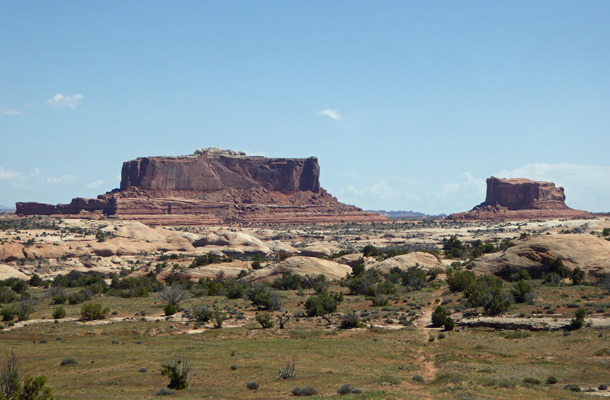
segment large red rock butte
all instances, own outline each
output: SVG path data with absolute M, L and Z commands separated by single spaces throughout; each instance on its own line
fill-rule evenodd
M 454 220 L 492 220 L 507 219 L 511 220 L 528 219 L 564 218 L 589 215 L 588 212 L 569 208 L 565 203 L 564 187 L 556 187 L 554 183 L 549 182 L 533 181 L 525 178 L 501 179 L 491 176 L 487 181 L 487 191 L 485 201 L 468 212 L 452 214 L 446 218 Z
M 320 169 L 316 156 L 304 159 L 249 156 L 242 152 L 209 148 L 196 151 L 193 155 L 173 157 L 145 157 L 123 163 L 120 188 L 99 196 L 95 199 L 75 198 L 68 204 L 51 205 L 32 202 L 16 202 L 16 213 L 20 215 L 63 215 L 116 216 L 155 225 L 209 225 L 239 223 L 320 223 L 388 221 L 385 217 L 375 213 L 365 212 L 357 207 L 340 203 L 337 199 L 321 188 L 319 183 Z

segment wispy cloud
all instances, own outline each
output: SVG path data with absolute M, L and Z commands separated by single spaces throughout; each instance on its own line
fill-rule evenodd
M 10 115 L 14 115 L 19 116 L 24 115 L 24 112 L 20 110 L 10 108 L 0 105 L 0 112 L 1 114 Z
M 0 166 L 0 180 L 14 180 L 19 178 L 23 175 L 19 172 L 13 171 L 9 169 L 4 168 Z
M 102 180 L 98 180 L 96 181 L 87 183 L 85 186 L 88 188 L 92 189 L 96 189 L 103 185 L 104 183 L 104 181 Z
M 328 108 L 318 112 L 318 115 L 325 116 L 327 116 L 334 120 L 341 121 L 342 121 L 342 118 L 337 109 L 332 109 Z
M 77 94 L 65 96 L 65 95 L 59 93 L 47 100 L 47 103 L 52 106 L 56 109 L 62 109 L 66 107 L 74 109 L 76 108 L 80 100 L 84 99 L 84 94 Z
M 4 181 L 14 187 L 29 190 L 37 188 L 43 185 L 66 185 L 76 183 L 76 178 L 70 175 L 54 176 L 48 176 L 36 168 L 31 173 L 25 173 L 5 168 L 0 166 L 0 181 Z

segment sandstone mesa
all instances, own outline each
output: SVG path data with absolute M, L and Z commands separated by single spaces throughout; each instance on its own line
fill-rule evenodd
M 113 216 L 139 221 L 151 225 L 208 225 L 238 223 L 318 223 L 387 221 L 385 217 L 340 202 L 321 187 L 319 182 L 320 168 L 316 156 L 303 159 L 248 156 L 244 153 L 213 148 L 197 150 L 193 155 L 170 157 L 143 157 L 123 163 L 120 188 L 99 196 L 95 199 L 75 198 L 68 204 L 51 205 L 33 202 L 16 202 L 16 214 L 22 215 L 88 215 L 92 217 Z
M 502 179 L 491 177 L 487 179 L 487 189 L 485 201 L 467 212 L 451 214 L 447 218 L 451 220 L 499 220 L 506 219 L 511 220 L 549 218 L 563 218 L 580 217 L 590 215 L 588 212 L 569 208 L 565 203 L 566 198 L 563 187 L 557 187 L 551 182 L 534 181 L 524 178 Z

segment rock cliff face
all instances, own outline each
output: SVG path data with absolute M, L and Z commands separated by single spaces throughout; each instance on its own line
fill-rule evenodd
M 448 219 L 460 220 L 465 219 L 487 220 L 502 219 L 560 218 L 586 215 L 588 212 L 570 209 L 565 203 L 564 187 L 556 187 L 554 183 L 548 182 L 533 181 L 525 178 L 505 179 L 490 177 L 487 181 L 487 187 L 486 200 L 468 212 L 448 215 Z
M 493 206 L 504 207 L 510 210 L 535 209 L 569 209 L 565 204 L 565 196 L 563 187 L 556 187 L 554 183 L 534 181 L 522 178 L 510 179 L 501 179 L 492 177 L 487 180 L 487 188 L 486 201 L 479 206 Z
M 317 158 L 297 159 L 254 157 L 249 157 L 242 153 L 212 149 L 198 150 L 193 156 L 175 157 L 147 157 L 125 162 L 122 169 L 121 190 L 137 187 L 150 193 L 164 195 L 176 192 L 185 197 L 190 193 L 196 195 L 201 191 L 212 191 L 226 189 L 248 189 L 260 187 L 272 191 L 310 191 L 316 193 L 320 191 L 319 179 L 320 169 Z
M 384 221 L 388 219 L 375 213 L 365 212 L 356 207 L 343 204 L 319 186 L 320 168 L 316 157 L 304 159 L 250 157 L 242 153 L 211 148 L 198 150 L 193 155 L 177 157 L 145 157 L 123 163 L 121 187 L 92 199 L 75 198 L 68 204 L 51 205 L 38 203 L 16 203 L 16 213 L 22 215 L 70 215 L 87 213 L 93 216 L 113 215 L 150 224 L 192 225 L 259 222 L 264 223 L 326 223 L 346 221 Z

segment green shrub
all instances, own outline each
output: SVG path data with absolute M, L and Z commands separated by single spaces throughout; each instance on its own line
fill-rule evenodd
M 218 329 L 222 328 L 223 321 L 224 322 L 227 318 L 227 313 L 221 310 L 217 307 L 216 306 L 213 315 L 214 323 L 214 327 Z
M 389 301 L 386 295 L 378 294 L 372 299 L 372 306 L 377 307 L 382 307 L 388 305 Z
M 263 329 L 272 328 L 274 325 L 272 314 L 264 312 L 266 313 L 257 313 L 255 317 L 256 321 L 261 325 Z
M 459 270 L 448 275 L 446 281 L 449 287 L 452 292 L 461 292 L 465 291 L 469 289 L 475 285 L 475 276 L 472 272 L 468 271 L 459 271 Z
M 164 312 L 166 316 L 170 316 L 176 314 L 178 310 L 178 306 L 170 302 L 168 302 L 164 308 Z
M 306 311 L 307 316 L 311 317 L 316 316 L 324 316 L 327 314 L 335 312 L 339 303 L 338 296 L 325 293 L 323 293 L 318 295 L 314 295 L 307 299 L 304 306 Z
M 16 300 L 17 299 L 17 295 L 14 291 L 9 288 L 5 287 L 0 287 L 0 304 L 5 304 L 10 303 Z
M 195 321 L 200 322 L 207 322 L 211 319 L 212 319 L 214 315 L 214 311 L 213 311 L 208 307 L 204 305 L 200 305 L 202 306 L 197 306 L 193 307 L 192 311 L 192 315 Z
M 341 318 L 341 323 L 340 321 L 339 329 L 345 330 L 346 329 L 359 328 L 364 326 L 364 324 L 356 314 L 352 313 L 348 313 Z
M 448 316 L 448 312 L 447 311 L 443 306 L 437 306 L 433 312 L 432 315 L 432 326 L 435 327 L 443 327 Z
M 577 267 L 572 271 L 571 278 L 573 285 L 579 285 L 583 283 L 585 279 L 585 271 L 581 270 L 581 269 Z
M 180 390 L 188 388 L 188 375 L 191 369 L 191 365 L 189 360 L 183 356 L 181 357 L 174 357 L 170 360 L 162 364 L 161 375 L 170 377 L 170 382 L 168 386 L 169 389 L 173 389 Z
M 524 384 L 531 385 L 538 385 L 542 382 L 538 379 L 529 377 L 523 379 Z
M 310 396 L 317 395 L 318 393 L 316 389 L 312 387 L 295 387 L 291 389 L 291 394 L 295 396 Z
M 378 248 L 373 245 L 370 244 L 365 246 L 364 247 L 362 250 L 363 255 L 369 257 L 375 257 L 379 256 L 380 252 Z
M 555 384 L 559 381 L 558 380 L 557 378 L 553 376 L 549 376 L 546 381 L 549 384 Z
M 287 361 L 284 365 L 280 366 L 279 373 L 280 380 L 281 379 L 288 379 L 295 378 L 296 376 L 296 361 L 295 357 L 293 357 Z
M 583 328 L 585 324 L 586 309 L 584 308 L 580 308 L 576 310 L 575 314 L 575 318 L 571 320 L 570 324 L 570 328 L 575 330 Z
M 423 288 L 427 285 L 427 277 L 425 272 L 417 265 L 413 267 L 410 267 L 407 271 L 403 272 L 401 277 L 402 283 L 407 289 L 409 291 L 415 291 L 419 290 Z
M 361 389 L 356 388 L 349 384 L 343 384 L 337 391 L 337 393 L 341 395 L 354 394 L 358 394 L 362 393 Z
M 420 375 L 417 374 L 413 376 L 412 379 L 414 382 L 423 383 L 425 383 L 425 379 Z
M 17 311 L 13 305 L 3 307 L 0 311 L 0 315 L 2 316 L 2 320 L 5 321 L 12 321 L 15 317 L 17 315 Z
M 283 305 L 283 300 L 275 291 L 265 284 L 256 283 L 247 291 L 247 297 L 257 309 L 261 310 L 280 311 Z
M 81 319 L 85 321 L 104 319 L 110 311 L 109 307 L 104 308 L 100 303 L 86 303 L 81 308 Z
M 251 390 L 257 390 L 259 388 L 259 384 L 257 382 L 251 381 L 253 382 L 248 382 L 246 383 L 246 387 Z
M 66 358 L 61 361 L 60 366 L 72 365 L 76 365 L 79 363 L 73 358 Z
M 446 331 L 452 331 L 455 327 L 455 322 L 451 317 L 447 317 L 445 320 L 444 327 Z
M 64 307 L 63 306 L 59 306 L 55 308 L 53 312 L 52 317 L 57 320 L 58 319 L 63 319 L 66 315 L 66 311 Z

